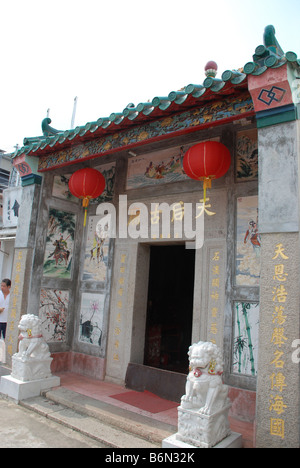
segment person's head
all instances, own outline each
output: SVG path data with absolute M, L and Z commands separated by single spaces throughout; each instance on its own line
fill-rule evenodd
M 7 279 L 3 279 L 1 283 L 1 290 L 3 294 L 9 294 L 11 286 L 11 280 L 6 278 Z

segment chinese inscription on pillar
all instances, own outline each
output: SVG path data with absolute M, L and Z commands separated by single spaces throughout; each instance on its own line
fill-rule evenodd
M 113 358 L 114 362 L 119 363 L 121 358 L 120 353 L 120 347 L 124 332 L 123 328 L 124 316 L 126 309 L 126 305 L 125 301 L 127 296 L 126 288 L 127 289 L 126 281 L 127 271 L 127 260 L 128 254 L 121 251 L 119 259 L 117 273 L 117 290 L 115 300 L 115 313 L 113 333 L 114 334 L 113 341 Z
M 273 273 L 273 289 L 272 293 L 273 309 L 271 318 L 272 324 L 272 332 L 270 345 L 272 346 L 273 358 L 270 363 L 271 371 L 269 385 L 270 390 L 269 401 L 270 423 L 270 435 L 284 439 L 286 430 L 285 411 L 287 407 L 285 400 L 287 389 L 285 370 L 285 364 L 286 358 L 284 350 L 284 346 L 287 340 L 285 329 L 285 324 L 288 314 L 289 300 L 289 296 L 287 288 L 289 281 L 289 277 L 287 270 L 289 259 L 285 252 L 284 244 L 280 243 L 275 246 L 273 258 L 272 259 Z
M 222 344 L 223 336 L 223 320 L 224 298 L 224 290 L 225 286 L 224 281 L 224 252 L 222 248 L 209 249 L 209 272 L 208 279 L 209 283 L 208 292 L 208 323 L 207 336 L 209 341 L 219 346 Z

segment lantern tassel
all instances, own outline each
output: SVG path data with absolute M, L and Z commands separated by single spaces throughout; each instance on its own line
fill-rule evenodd
M 84 197 L 86 198 L 83 198 L 82 206 L 83 206 L 85 210 L 84 217 L 84 222 L 83 224 L 84 228 L 86 226 L 87 214 L 87 210 L 89 203 L 89 197 Z
M 211 188 L 211 179 L 209 178 L 205 178 L 203 182 L 204 198 L 204 205 L 206 202 L 206 192 L 208 188 Z

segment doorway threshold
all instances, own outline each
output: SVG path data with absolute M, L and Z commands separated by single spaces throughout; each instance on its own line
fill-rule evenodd
M 126 388 L 133 390 L 142 392 L 146 390 L 162 398 L 179 403 L 180 403 L 182 395 L 184 395 L 187 376 L 188 375 L 180 373 L 152 367 L 140 364 L 129 363 L 127 369 L 125 381 Z

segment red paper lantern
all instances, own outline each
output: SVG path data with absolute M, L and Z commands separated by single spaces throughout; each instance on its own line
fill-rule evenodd
M 69 190 L 74 196 L 83 200 L 82 205 L 85 209 L 84 226 L 86 225 L 87 208 L 89 204 L 89 200 L 99 197 L 103 193 L 106 184 L 104 176 L 100 172 L 95 169 L 91 168 L 83 168 L 73 173 L 69 181 Z
M 231 164 L 231 156 L 227 147 L 221 143 L 212 141 L 207 141 L 195 145 L 188 150 L 185 155 L 183 161 L 183 167 L 186 174 L 193 179 L 203 181 L 204 191 L 204 203 L 206 200 L 206 189 L 211 187 L 211 182 L 213 179 L 217 179 L 225 175 L 229 169 Z

